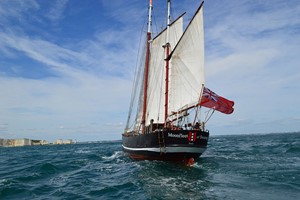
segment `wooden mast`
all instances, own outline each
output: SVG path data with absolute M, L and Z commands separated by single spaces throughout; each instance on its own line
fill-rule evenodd
M 149 67 L 150 49 L 151 32 L 152 18 L 152 0 L 150 0 L 149 6 L 148 23 L 147 39 L 146 50 L 145 68 L 144 77 L 144 92 L 143 96 L 144 96 L 143 101 L 143 105 L 142 122 L 142 132 L 144 135 L 145 131 L 146 118 L 147 106 L 147 95 L 148 81 Z
M 165 84 L 165 113 L 164 119 L 165 127 L 167 126 L 168 116 L 168 99 L 169 93 L 168 95 L 169 85 L 169 59 L 166 59 L 169 57 L 170 51 L 169 35 L 170 29 L 170 13 L 171 1 L 169 0 L 167 0 L 168 8 L 167 25 L 167 35 L 166 44 L 164 45 L 165 51 L 165 60 L 166 64 L 165 67 L 166 71 Z

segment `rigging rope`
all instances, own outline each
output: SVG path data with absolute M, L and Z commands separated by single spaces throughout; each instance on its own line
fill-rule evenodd
M 131 99 L 129 109 L 125 131 L 126 131 L 133 126 L 131 125 L 130 127 L 130 120 L 132 113 L 133 106 L 135 102 L 139 80 L 139 75 L 141 71 L 140 63 L 142 59 L 138 59 L 142 56 L 140 56 L 140 51 L 141 47 L 139 47 L 138 50 L 136 65 L 135 69 L 134 78 L 131 94 Z M 143 30 L 145 26 L 145 22 L 144 20 L 143 26 L 141 30 L 139 44 L 141 44 L 141 43 L 143 36 Z M 140 46 L 142 45 L 138 45 Z M 144 49 L 143 47 L 142 49 Z

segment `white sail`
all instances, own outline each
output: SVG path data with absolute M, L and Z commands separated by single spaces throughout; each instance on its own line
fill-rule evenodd
M 185 107 L 185 108 L 197 103 L 200 97 L 202 85 L 205 83 L 204 70 L 204 40 L 203 19 L 203 15 L 202 6 L 201 6 L 186 29 L 177 45 L 172 53 L 171 60 L 170 84 L 169 99 L 169 114 L 176 112 L 180 110 Z
M 165 52 L 163 47 L 166 43 L 167 31 L 163 30 L 156 38 L 154 38 L 151 44 L 151 51 L 149 72 L 149 76 L 147 98 L 147 106 L 146 121 L 146 125 L 150 125 L 150 120 L 153 119 L 155 123 L 164 123 L 164 113 L 165 91 Z M 183 31 L 183 21 L 182 16 L 175 21 L 170 25 L 170 41 L 171 51 L 175 46 L 182 35 Z

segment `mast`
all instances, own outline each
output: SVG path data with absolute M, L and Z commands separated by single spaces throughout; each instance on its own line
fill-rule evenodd
M 170 36 L 170 13 L 171 1 L 169 0 L 167 0 L 168 8 L 167 25 L 167 35 L 166 44 L 164 45 L 165 51 L 165 60 L 166 64 L 165 66 L 166 70 L 165 87 L 165 114 L 164 119 L 165 127 L 167 126 L 168 114 L 168 101 L 169 93 L 168 95 L 169 85 L 169 59 L 166 59 L 169 57 L 170 51 L 169 34 Z
M 144 92 L 143 105 L 142 122 L 142 133 L 145 133 L 145 129 L 147 106 L 147 94 L 148 80 L 149 66 L 150 48 L 151 33 L 152 19 L 152 0 L 150 0 L 149 6 L 148 23 L 147 39 L 146 50 L 145 68 L 144 79 Z

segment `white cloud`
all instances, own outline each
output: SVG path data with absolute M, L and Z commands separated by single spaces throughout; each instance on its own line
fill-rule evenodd
M 56 0 L 53 4 L 53 6 L 51 7 L 49 12 L 47 16 L 50 20 L 55 21 L 60 20 L 63 16 L 63 14 L 65 7 L 69 0 Z
M 300 11 L 300 5 L 293 1 L 280 1 L 276 2 L 258 1 L 245 1 L 236 2 L 224 1 L 205 2 L 208 9 L 205 13 L 207 17 L 205 37 L 206 37 L 206 58 L 207 86 L 224 96 L 229 98 L 235 100 L 235 111 L 232 115 L 226 116 L 217 114 L 212 119 L 210 123 L 211 128 L 215 133 L 222 134 L 254 132 L 276 132 L 300 129 L 299 125 L 291 121 L 288 123 L 290 116 L 299 116 L 299 110 L 295 106 L 299 98 L 297 92 L 300 88 L 299 80 L 300 73 L 297 69 L 299 64 L 299 57 L 296 52 L 300 51 L 299 43 L 300 41 L 299 33 L 300 21 L 299 15 Z M 217 8 L 222 8 L 223 11 L 215 13 Z
M 8 17 L 18 18 L 19 19 L 24 13 L 29 11 L 30 10 L 35 10 L 39 8 L 39 4 L 34 0 L 19 1 L 19 0 L 5 0 L 0 2 L 0 15 L 2 16 L 0 20 L 0 22 Z M 21 17 L 20 20 L 22 20 Z
M 84 140 L 101 140 L 102 134 L 109 133 L 111 138 L 120 138 L 120 133 L 124 130 L 120 121 L 125 121 L 129 103 L 131 82 L 129 76 L 133 75 L 129 72 L 135 65 L 136 45 L 130 44 L 131 40 L 140 34 L 133 34 L 132 31 L 114 30 L 98 32 L 91 38 L 82 40 L 77 43 L 57 43 L 53 36 L 53 41 L 49 41 L 41 36 L 28 36 L 25 31 L 20 31 L 13 27 L 0 31 L 0 51 L 12 60 L 20 55 L 28 57 L 42 67 L 50 69 L 59 76 L 40 79 L 29 79 L 18 77 L 0 77 L 1 104 L 0 109 L 3 114 L 0 118 L 0 123 L 7 124 L 6 131 L 14 133 L 15 137 L 39 138 L 44 135 L 54 140 L 60 133 Z M 55 6 L 50 9 L 57 11 L 55 12 L 52 19 L 57 21 L 62 19 L 66 1 L 60 3 L 59 9 L 55 10 Z M 119 125 L 108 128 L 107 124 L 117 124 Z
M 30 127 L 39 130 L 44 133 L 48 133 L 56 127 L 74 127 L 94 122 L 98 122 L 100 128 L 108 123 L 123 120 L 128 107 L 128 99 L 129 89 L 131 85 L 130 81 L 120 79 L 112 77 L 111 79 L 102 79 L 86 73 L 82 76 L 78 75 L 81 79 L 62 80 L 58 79 L 38 80 L 30 80 L 14 78 L 0 78 L 1 102 L 0 109 L 2 113 L 0 121 L 7 123 L 8 130 L 17 134 L 30 134 Z M 82 134 L 74 129 L 73 137 L 77 137 L 77 134 Z M 24 127 L 20 131 L 18 127 Z M 27 133 L 24 133 L 23 129 L 26 129 Z M 123 128 L 119 128 L 120 133 Z M 97 139 L 101 139 L 100 134 Z M 46 126 L 46 130 L 42 129 Z

